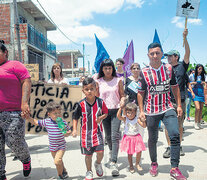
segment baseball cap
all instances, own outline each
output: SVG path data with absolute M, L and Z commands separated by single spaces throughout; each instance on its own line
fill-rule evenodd
M 172 50 L 164 54 L 164 56 L 175 55 L 177 55 L 180 59 L 180 53 L 176 50 Z

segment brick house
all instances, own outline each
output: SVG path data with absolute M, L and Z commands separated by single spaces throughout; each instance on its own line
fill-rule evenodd
M 22 54 L 22 59 L 24 64 L 39 64 L 39 79 L 46 78 L 44 79 L 48 80 L 52 65 L 56 62 L 56 45 L 47 39 L 47 31 L 51 31 L 56 30 L 56 26 L 49 20 L 31 0 L 17 0 L 17 7 L 19 16 L 20 30 L 20 39 Z M 14 9 L 13 0 L 2 0 L 0 4 L 0 19 L 1 17 L 0 25 L 0 39 L 3 39 L 7 48 L 9 52 L 9 60 L 18 60 L 18 51 L 16 31 L 14 21 L 15 16 Z

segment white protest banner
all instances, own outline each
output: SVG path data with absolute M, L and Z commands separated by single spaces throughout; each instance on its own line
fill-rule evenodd
M 176 16 L 187 17 L 193 18 L 197 18 L 198 16 L 199 8 L 200 4 L 200 0 L 178 0 L 177 5 Z
M 49 102 L 53 101 L 59 103 L 60 103 L 62 111 L 62 118 L 67 121 L 68 124 L 71 128 L 72 124 L 72 113 L 80 100 L 82 99 L 82 88 L 79 86 L 66 85 L 46 84 L 37 82 L 33 82 L 32 84 L 32 88 L 30 98 L 30 104 L 31 116 L 36 119 L 40 120 L 46 118 L 47 113 L 46 112 L 46 106 Z M 25 129 L 26 133 L 33 134 L 42 134 L 47 131 L 46 130 L 46 129 L 39 126 L 32 125 L 31 123 L 27 122 L 26 123 L 26 127 Z

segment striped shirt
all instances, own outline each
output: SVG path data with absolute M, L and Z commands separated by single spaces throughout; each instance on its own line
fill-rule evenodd
M 170 91 L 170 85 L 173 86 L 178 86 L 177 81 L 176 83 L 175 75 L 172 69 L 172 66 L 169 64 L 162 63 L 160 67 L 157 69 L 155 69 L 150 66 L 143 68 L 140 74 L 138 85 L 138 90 L 141 94 L 145 92 L 144 107 L 144 111 L 146 115 L 154 115 L 161 114 L 165 112 L 170 109 L 173 109 L 173 106 L 171 102 Z
M 57 124 L 56 121 L 55 121 L 50 118 L 46 118 L 48 119 L 38 120 L 39 127 L 40 126 L 45 127 L 47 129 L 49 141 L 49 150 L 52 151 L 56 151 L 61 150 L 59 149 L 65 150 L 66 146 L 66 142 L 63 134 L 60 129 L 59 129 Z M 69 127 L 68 127 L 66 122 L 63 119 L 63 121 L 67 127 L 67 130 L 69 130 Z
M 103 144 L 103 130 L 102 123 L 98 124 L 97 124 L 96 120 L 97 116 L 99 116 L 103 114 L 108 114 L 108 110 L 103 100 L 97 97 L 96 98 L 93 104 L 92 105 L 87 102 L 85 98 L 79 102 L 79 105 L 78 105 L 73 113 L 73 119 L 77 120 L 81 117 L 82 117 L 81 122 L 81 146 L 85 148 L 89 148 L 97 146 Z

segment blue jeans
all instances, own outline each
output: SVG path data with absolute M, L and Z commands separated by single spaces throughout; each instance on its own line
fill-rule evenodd
M 120 124 L 122 122 L 118 119 L 116 114 L 117 114 L 118 109 L 109 109 L 107 118 L 103 120 L 103 124 L 106 138 L 108 146 L 111 151 L 111 161 L 116 163 L 117 161 L 119 147 L 120 133 Z
M 150 116 L 148 114 L 146 117 L 148 132 L 148 138 L 149 136 L 148 143 L 150 157 L 152 162 L 157 162 L 157 149 L 158 131 L 159 121 L 162 120 L 164 124 L 167 129 L 170 140 L 171 146 L 170 145 L 171 155 L 171 168 L 178 167 L 179 163 L 180 155 L 180 136 L 179 132 L 177 115 L 175 111 L 176 110 L 171 109 L 162 114 Z
M 191 105 L 192 97 L 188 97 L 186 100 L 186 110 L 187 118 L 190 117 L 190 111 Z

